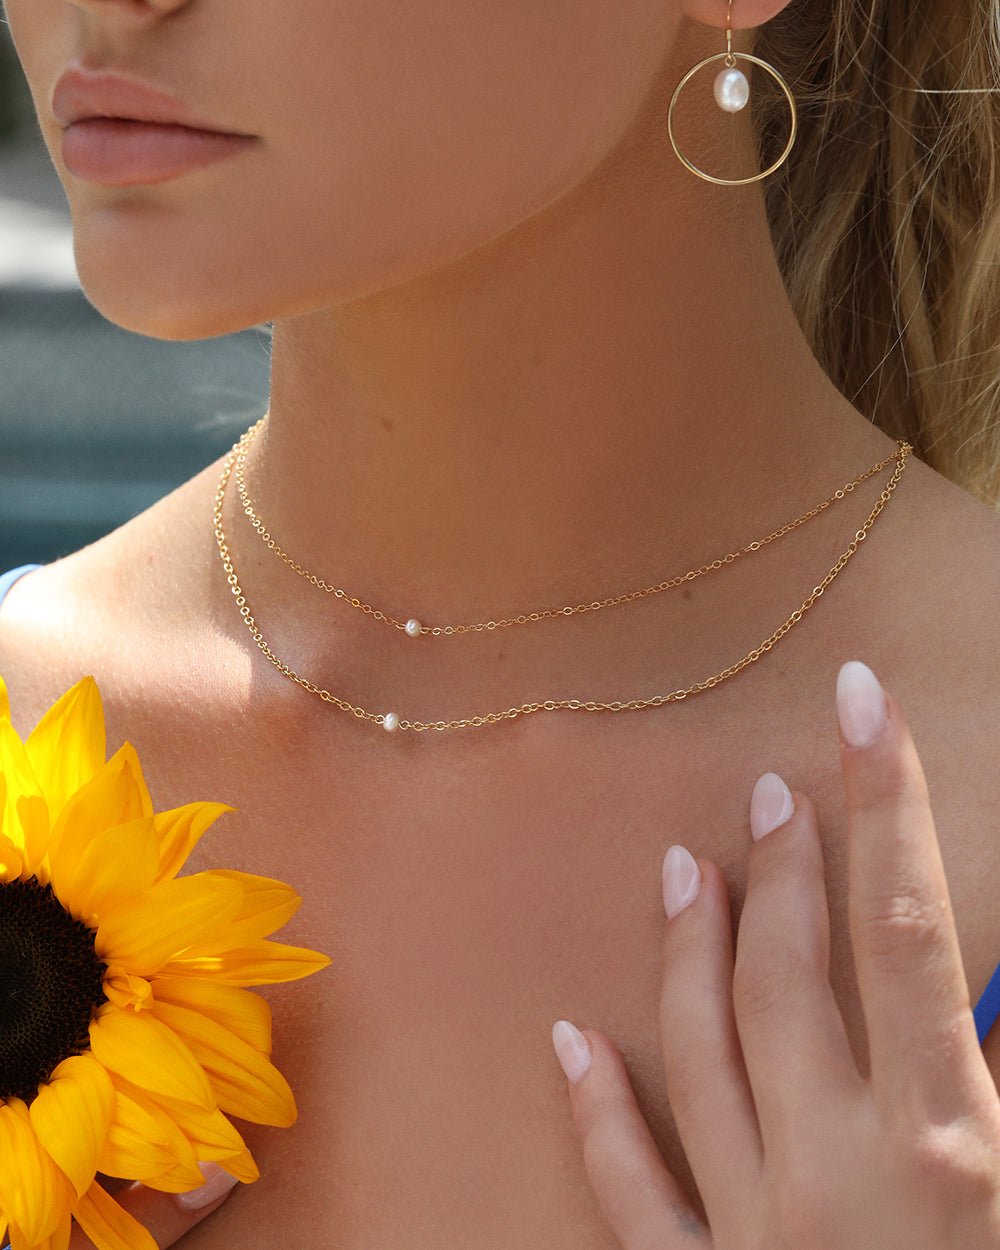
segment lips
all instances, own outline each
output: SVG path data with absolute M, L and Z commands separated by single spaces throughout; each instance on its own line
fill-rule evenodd
M 52 114 L 63 128 L 61 147 L 63 162 L 70 173 L 83 180 L 113 186 L 157 183 L 201 169 L 253 146 L 258 137 L 231 130 L 193 114 L 185 103 L 148 83 L 106 70 L 95 70 L 73 63 L 57 80 L 52 99 Z

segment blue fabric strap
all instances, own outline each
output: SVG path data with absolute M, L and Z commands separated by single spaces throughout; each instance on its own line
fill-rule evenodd
M 981 1046 L 987 1035 L 1000 1014 L 1000 965 L 998 965 L 974 1010 L 974 1014 L 979 1042 Z
M 39 564 L 28 564 L 20 566 L 0 575 L 0 604 L 2 604 L 4 598 L 13 585 L 19 578 L 25 574 L 41 567 Z

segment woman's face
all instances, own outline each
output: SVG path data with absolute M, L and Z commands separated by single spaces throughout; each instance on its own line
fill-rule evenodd
M 12 34 L 30 86 L 42 133 L 73 210 L 77 266 L 88 297 L 107 318 L 129 329 L 162 338 L 201 338 L 341 304 L 428 272 L 487 242 L 581 183 L 623 135 L 660 69 L 680 17 L 670 0 L 249 0 L 5 0 Z M 61 154 L 62 129 L 52 114 L 55 81 L 72 60 L 154 83 L 220 129 L 253 134 L 257 140 L 227 160 L 160 183 L 108 186 L 69 174 Z

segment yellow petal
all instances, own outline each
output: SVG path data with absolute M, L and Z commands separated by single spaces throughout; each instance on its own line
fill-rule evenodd
M 105 725 L 101 697 L 95 680 L 89 676 L 82 679 L 62 696 L 43 716 L 25 742 L 26 752 L 55 818 L 69 797 L 94 777 L 105 763 L 106 751 Z
M 170 1194 L 186 1193 L 201 1186 L 204 1182 L 204 1175 L 196 1167 L 193 1171 L 177 1167 L 171 1170 L 145 1178 L 142 1182 L 147 1188 Z M 259 1171 L 246 1150 L 242 1155 L 218 1161 L 222 1167 L 238 1180 L 251 1183 L 259 1178 Z
M 62 1218 L 58 1227 L 51 1235 L 37 1242 L 30 1242 L 18 1228 L 12 1225 L 10 1231 L 12 1246 L 12 1250 L 67 1250 L 70 1240 L 72 1221 L 68 1211 Z
M 259 995 L 247 990 L 203 980 L 161 977 L 156 979 L 153 991 L 156 1000 L 197 1011 L 215 1020 L 262 1053 L 271 1054 L 271 1010 L 269 1004 Z
M 114 1092 L 108 1073 L 91 1054 L 69 1057 L 56 1067 L 46 1085 L 41 1086 L 30 1108 L 31 1123 L 42 1146 L 71 1181 L 78 1197 L 86 1191 L 94 1181 L 100 1151 L 108 1131 L 114 1102 Z
M 150 1233 L 96 1183 L 75 1205 L 74 1214 L 84 1232 L 99 1250 L 157 1250 L 157 1244 Z
M 199 1160 L 224 1163 L 227 1170 L 245 1184 L 259 1179 L 259 1171 L 239 1132 L 220 1110 L 206 1111 L 169 1099 L 162 1099 L 163 1110 L 183 1133 L 192 1146 Z
M 27 1107 L 21 1099 L 11 1099 L 0 1106 L 0 1206 L 11 1223 L 30 1244 L 37 1244 L 55 1233 L 69 1210 L 72 1194 L 68 1181 L 41 1146 L 31 1123 Z
M 96 831 L 74 860 L 67 853 L 74 839 L 63 839 L 58 850 L 50 859 L 50 880 L 56 895 L 71 914 L 93 928 L 97 928 L 103 916 L 134 895 L 151 887 L 158 865 L 158 851 L 153 817 L 141 817 L 127 823 Z
M 126 1179 L 146 1181 L 181 1167 L 195 1186 L 200 1183 L 195 1150 L 182 1131 L 174 1122 L 173 1116 L 159 1107 L 153 1097 L 124 1082 L 128 1090 L 116 1089 L 113 1117 L 99 1160 L 99 1169 L 102 1173 Z
M 281 881 L 236 871 L 215 869 L 203 875 L 232 882 L 243 890 L 243 900 L 239 910 L 223 931 L 212 940 L 193 943 L 188 956 L 198 956 L 217 954 L 236 946 L 244 946 L 267 936 L 283 926 L 298 910 L 302 901 L 296 891 Z
M 0 719 L 5 719 L 10 720 L 10 709 L 8 692 L 6 684 L 0 675 Z M 2 1240 L 4 1229 L 0 1226 L 0 1244 L 2 1244 Z
M 105 1067 L 142 1089 L 164 1094 L 210 1109 L 216 1105 L 205 1074 L 191 1052 L 173 1032 L 148 1012 L 123 1011 L 107 1003 L 90 1026 L 90 1040 L 94 1055 Z
M 224 1027 L 195 1011 L 156 1001 L 152 1010 L 157 1019 L 184 1041 L 207 1074 L 221 1110 L 254 1123 L 286 1128 L 294 1123 L 297 1115 L 294 1097 L 286 1080 L 268 1058 Z
M 231 1175 L 242 1184 L 251 1184 L 260 1179 L 260 1171 L 249 1149 L 245 1149 L 240 1154 L 215 1160 Z
M 104 977 L 103 989 L 108 1001 L 123 1009 L 131 1008 L 137 1011 L 150 1007 L 152 1003 L 152 986 L 146 978 L 137 977 L 116 966 L 110 966 Z
M 238 810 L 226 804 L 209 802 L 195 802 L 156 815 L 155 820 L 160 849 L 160 864 L 156 881 L 167 880 L 176 876 L 207 829 L 223 814 Z
M 1 827 L 6 835 L 17 845 L 22 845 L 21 823 L 17 813 L 17 801 L 23 795 L 34 795 L 40 798 L 44 797 L 21 740 L 8 719 L 0 718 L 0 772 L 5 776 L 6 782 L 5 808 Z
M 47 859 L 50 840 L 50 813 L 47 803 L 39 795 L 20 795 L 16 800 L 16 810 L 21 830 L 20 842 L 24 849 L 24 872 L 30 875 L 37 875 L 42 885 L 49 882 Z
M 166 1193 L 176 1194 L 188 1192 L 201 1186 L 204 1182 L 204 1175 L 196 1168 L 193 1172 L 186 1169 L 176 1168 L 170 1171 L 164 1172 L 155 1177 L 150 1177 L 143 1182 L 146 1187 Z
M 23 864 L 22 852 L 5 836 L 0 835 L 0 884 L 5 884 L 17 880 L 21 875 Z M 0 789 L 2 789 L 4 779 L 0 774 Z
M 87 846 L 96 834 L 108 828 L 153 815 L 152 803 L 134 747 L 126 741 L 119 750 L 76 792 L 69 798 L 53 823 L 50 848 L 50 854 L 54 866 L 58 858 L 65 856 L 69 867 L 76 863 Z
M 235 986 L 252 986 L 292 981 L 303 978 L 321 970 L 330 964 L 330 958 L 312 950 L 263 940 L 213 956 L 189 957 L 186 953 L 163 965 L 161 975 L 165 977 L 197 977 L 210 978 L 220 983 Z
M 103 918 L 97 932 L 95 948 L 100 958 L 110 964 L 119 964 L 135 975 L 148 976 L 158 972 L 164 964 L 187 949 L 192 943 L 213 936 L 216 930 L 225 928 L 241 904 L 241 889 L 234 883 L 202 873 L 167 881 L 141 892 L 118 906 Z

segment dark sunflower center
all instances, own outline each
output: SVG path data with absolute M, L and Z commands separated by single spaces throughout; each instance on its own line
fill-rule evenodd
M 61 1061 L 89 1049 L 89 1027 L 94 1009 L 104 1003 L 103 978 L 106 967 L 96 956 L 93 931 L 65 910 L 48 885 L 42 886 L 34 878 L 0 885 L 0 1100 L 14 1096 L 30 1102 Z

